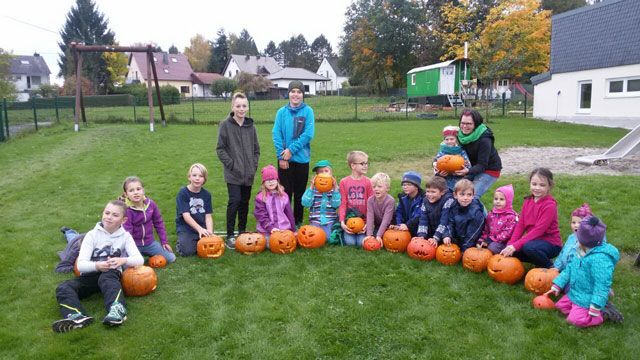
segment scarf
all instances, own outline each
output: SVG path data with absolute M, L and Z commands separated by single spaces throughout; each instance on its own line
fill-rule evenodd
M 443 142 L 443 143 L 440 144 L 440 150 L 443 154 L 452 155 L 459 155 L 462 153 L 463 149 L 458 145 L 452 146 L 448 145 Z
M 460 143 L 460 144 L 465 145 L 478 140 L 481 136 L 487 129 L 486 125 L 485 124 L 481 124 L 481 125 L 476 128 L 475 128 L 473 132 L 467 135 L 464 135 L 460 129 L 458 132 L 458 139 Z

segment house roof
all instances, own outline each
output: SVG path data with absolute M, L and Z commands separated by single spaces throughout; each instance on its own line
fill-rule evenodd
M 457 60 L 449 60 L 451 61 L 447 61 L 430 65 L 416 68 L 409 70 L 408 74 L 419 72 L 432 69 L 445 67 L 450 65 Z
M 331 80 L 330 79 L 312 72 L 303 68 L 287 67 L 266 77 L 271 80 L 285 79 L 300 80 L 328 81 Z
M 338 57 L 327 57 L 326 59 L 329 64 L 336 74 L 337 76 L 342 77 L 346 77 L 348 76 L 346 72 L 342 69 L 339 67 L 338 62 L 339 61 Z
M 597 4 L 576 9 L 552 17 L 551 54 L 551 73 L 559 73 L 618 66 L 640 63 L 640 24 L 640 0 L 609 0 Z
M 216 73 L 192 73 L 191 77 L 194 84 L 210 85 L 211 84 L 215 81 L 223 78 L 225 77 L 220 74 Z
M 11 57 L 10 70 L 10 74 L 19 75 L 45 75 L 47 76 L 51 73 L 45 61 L 40 55 L 34 54 L 34 56 L 24 55 L 14 55 Z
M 536 85 L 547 81 L 551 79 L 551 77 L 552 77 L 550 72 L 545 72 L 534 76 L 530 78 L 532 85 Z
M 193 71 L 188 61 L 187 57 L 183 54 L 173 54 L 158 52 L 153 53 L 155 61 L 158 80 L 171 81 L 191 81 L 191 75 Z M 134 58 L 141 72 L 140 77 L 146 80 L 147 68 L 146 53 L 131 53 L 129 60 L 129 66 Z
M 272 74 L 282 69 L 278 64 L 274 58 L 266 56 L 253 56 L 232 54 L 229 59 L 225 67 L 225 72 L 228 67 L 231 60 L 233 59 L 238 66 L 241 72 L 249 73 L 255 75 L 265 75 Z

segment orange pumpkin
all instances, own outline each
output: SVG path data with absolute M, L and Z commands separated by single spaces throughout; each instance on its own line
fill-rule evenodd
M 149 266 L 153 268 L 162 268 L 166 266 L 167 265 L 167 261 L 165 257 L 161 254 L 157 254 L 149 258 L 148 261 Z
M 247 255 L 251 255 L 259 253 L 265 250 L 266 246 L 266 238 L 260 233 L 254 232 L 256 233 L 243 233 L 238 236 L 236 240 L 235 248 L 237 252 Z
M 496 254 L 491 257 L 487 265 L 487 270 L 490 277 L 496 281 L 499 282 L 513 285 L 523 277 L 525 270 L 520 260 L 514 257 L 505 257 L 499 254 Z
M 550 290 L 552 285 L 552 281 L 559 275 L 559 271 L 554 268 L 550 269 L 544 268 L 535 268 L 530 270 L 527 274 L 525 278 L 524 284 L 526 289 L 538 295 L 545 293 Z
M 79 270 L 78 269 L 78 264 L 77 266 L 78 261 L 76 258 L 76 262 L 75 260 L 73 271 L 76 277 L 79 277 L 81 274 Z
M 157 276 L 153 268 L 141 265 L 142 266 L 131 267 L 127 268 L 122 274 L 121 283 L 122 283 L 122 287 L 126 296 L 144 296 L 155 290 L 157 286 Z
M 323 173 L 324 174 L 319 174 L 315 176 L 314 182 L 314 186 L 318 191 L 323 193 L 331 191 L 334 187 L 333 177 L 329 174 Z
M 383 235 L 383 242 L 384 246 L 388 251 L 396 253 L 399 252 L 405 252 L 409 243 L 411 239 L 411 235 L 409 231 L 398 230 L 394 229 L 387 229 Z
M 552 299 L 551 299 L 546 295 L 538 295 L 540 296 L 537 296 L 532 300 L 532 304 L 534 308 L 539 309 L 554 309 L 555 305 Z
M 476 273 L 482 272 L 486 269 L 488 261 L 493 255 L 491 251 L 485 248 L 471 247 L 465 251 L 462 257 L 462 263 L 464 268 Z
M 288 230 L 284 230 L 271 233 L 269 241 L 269 245 L 271 253 L 283 254 L 287 254 L 291 253 L 296 250 L 297 243 L 296 238 L 292 231 Z
M 202 237 L 197 243 L 197 255 L 202 258 L 210 258 L 215 259 L 220 257 L 224 254 L 225 248 L 224 241 L 221 237 L 214 235 L 206 237 Z
M 462 256 L 461 251 L 458 245 L 452 243 L 448 245 L 443 244 L 439 246 L 436 250 L 436 260 L 444 265 L 453 265 L 457 264 L 460 260 Z
M 434 260 L 436 253 L 436 247 L 432 245 L 429 241 L 423 238 L 415 237 L 412 238 L 407 247 L 407 252 L 408 256 L 412 258 L 418 260 L 425 261 Z
M 382 245 L 381 244 L 374 236 L 368 236 L 364 238 L 362 246 L 364 250 L 369 251 L 376 251 L 380 249 Z
M 445 171 L 449 173 L 464 169 L 464 158 L 459 155 L 444 155 L 437 160 L 436 165 L 439 171 Z
M 360 233 L 364 229 L 365 223 L 364 219 L 363 219 L 359 217 L 352 217 L 348 219 L 347 219 L 345 223 L 347 227 L 352 233 L 356 234 Z
M 298 230 L 297 237 L 298 243 L 301 247 L 310 249 L 319 248 L 325 245 L 327 237 L 323 229 L 315 226 L 309 225 L 304 225 Z

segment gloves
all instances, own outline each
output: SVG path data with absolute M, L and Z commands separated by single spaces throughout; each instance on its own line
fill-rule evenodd
M 550 291 L 554 296 L 558 296 L 559 295 L 561 291 L 560 287 L 559 287 L 555 284 L 553 284 Z

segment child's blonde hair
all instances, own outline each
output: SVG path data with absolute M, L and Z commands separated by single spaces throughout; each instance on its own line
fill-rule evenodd
M 187 176 L 188 177 L 190 176 L 192 169 L 196 168 L 196 169 L 200 170 L 201 173 L 204 178 L 203 186 L 207 181 L 208 177 L 208 171 L 206 167 L 203 164 L 199 163 L 195 163 L 191 165 L 188 171 Z
M 456 183 L 454 189 L 454 193 L 458 193 L 463 191 L 470 190 L 475 194 L 475 188 L 473 182 L 467 179 L 462 179 L 457 182 Z
M 235 100 L 240 99 L 247 99 L 247 96 L 242 92 L 236 92 L 232 95 L 231 100 L 232 107 L 235 102 Z
M 372 185 L 372 186 L 377 185 L 382 185 L 387 187 L 388 189 L 390 186 L 390 177 L 385 173 L 379 172 L 372 176 L 370 180 Z
M 261 182 L 263 183 L 260 186 L 260 192 L 263 201 L 266 201 L 267 197 L 267 195 L 269 192 L 265 185 L 265 182 Z M 276 188 L 276 192 L 278 196 L 283 196 L 285 193 L 284 187 L 280 184 L 279 180 L 277 180 L 278 182 Z
M 347 158 L 348 165 L 355 163 L 356 159 L 360 157 L 362 157 L 366 159 L 364 160 L 368 160 L 368 156 L 365 152 L 356 150 L 355 150 L 348 153 Z

